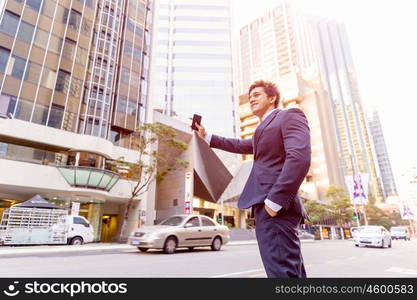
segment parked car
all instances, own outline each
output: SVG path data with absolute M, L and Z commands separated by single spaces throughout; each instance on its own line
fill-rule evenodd
M 151 249 L 162 249 L 165 253 L 170 254 L 175 253 L 177 248 L 187 248 L 191 250 L 198 247 L 210 246 L 213 251 L 219 251 L 222 245 L 226 244 L 230 238 L 230 231 L 227 226 L 220 225 L 210 218 L 202 215 L 175 215 L 164 220 L 157 225 L 149 226 L 143 226 L 134 231 L 130 236 L 128 240 L 129 244 L 137 247 L 141 252 L 145 252 Z
M 298 230 L 297 234 L 300 240 L 313 240 L 315 239 L 315 235 L 310 233 L 310 232 L 307 231 L 302 229 L 298 229 Z
M 68 215 L 67 218 L 68 229 L 67 234 L 67 240 L 68 244 L 75 245 L 79 245 L 92 242 L 94 238 L 94 231 L 92 226 L 89 221 L 85 218 L 81 216 L 76 216 Z
M 395 226 L 396 227 L 391 227 L 391 229 L 390 230 L 392 239 L 399 239 L 410 240 L 411 235 L 410 232 L 407 227 L 403 227 Z
M 354 241 L 356 247 L 363 246 L 373 246 L 383 248 L 386 246 L 391 247 L 392 243 L 390 232 L 382 226 L 378 226 L 374 225 L 372 226 L 362 226 L 355 236 Z

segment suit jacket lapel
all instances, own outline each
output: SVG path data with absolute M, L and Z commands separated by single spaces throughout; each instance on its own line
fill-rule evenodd
M 254 136 L 254 157 L 256 157 L 257 144 L 258 144 L 260 138 L 264 130 L 272 121 L 281 110 L 282 109 L 278 109 L 273 112 L 263 121 L 260 124 L 256 130 Z

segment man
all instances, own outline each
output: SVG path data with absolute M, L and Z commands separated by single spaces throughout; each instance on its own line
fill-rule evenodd
M 256 81 L 249 89 L 249 99 L 252 113 L 260 118 L 261 122 L 251 139 L 233 139 L 207 134 L 204 127 L 197 124 L 197 133 L 199 137 L 204 139 L 212 147 L 235 153 L 255 155 L 252 169 L 238 203 L 238 207 L 242 209 L 253 208 L 255 219 L 257 240 L 264 267 L 269 278 L 306 277 L 297 231 L 298 225 L 308 216 L 297 194 L 299 188 L 309 169 L 311 156 L 310 139 L 308 123 L 304 113 L 298 108 L 283 110 L 277 108 L 280 99 L 280 95 L 276 86 L 272 82 Z

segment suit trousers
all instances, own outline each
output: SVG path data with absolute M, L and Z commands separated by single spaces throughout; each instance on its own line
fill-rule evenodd
M 297 229 L 302 220 L 302 216 L 296 213 L 281 211 L 274 217 L 271 217 L 264 208 L 264 203 L 253 205 L 253 210 L 255 218 L 256 234 L 261 257 L 268 278 L 288 278 L 292 277 L 301 278 L 307 278 L 300 247 L 300 241 L 297 235 Z

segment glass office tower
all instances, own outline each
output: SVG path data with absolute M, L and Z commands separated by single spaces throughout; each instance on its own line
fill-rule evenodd
M 152 64 L 155 75 L 153 83 L 154 97 L 154 107 L 161 110 L 167 115 L 174 116 L 185 120 L 195 113 L 203 116 L 203 123 L 210 132 L 232 137 L 237 135 L 236 126 L 235 104 L 233 94 L 232 44 L 231 37 L 231 1 L 208 0 L 161 0 L 156 2 L 155 8 L 159 17 L 155 22 L 155 32 L 157 40 L 157 47 Z

